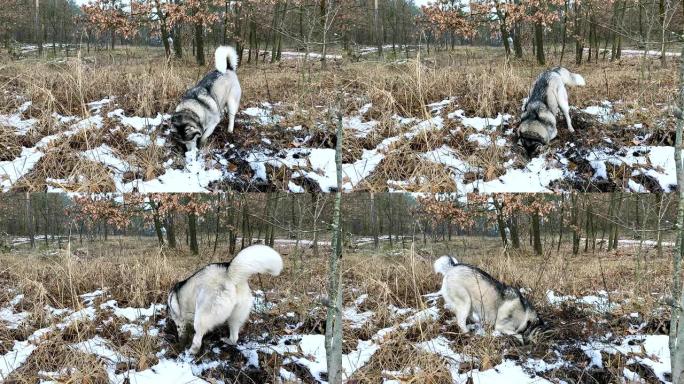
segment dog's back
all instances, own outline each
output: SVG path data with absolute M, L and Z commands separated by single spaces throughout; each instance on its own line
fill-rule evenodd
M 222 289 L 228 281 L 228 270 L 231 262 L 210 264 L 198 270 L 188 278 L 175 284 L 170 293 L 168 299 L 169 313 L 174 321 L 178 324 L 188 322 L 194 315 L 198 293 L 202 290 L 208 293 Z
M 498 307 L 503 297 L 504 285 L 484 271 L 476 267 L 465 264 L 458 264 L 451 269 L 444 277 L 442 289 L 445 301 L 459 301 L 466 300 L 471 302 L 472 310 L 483 322 L 490 323 L 496 320 Z

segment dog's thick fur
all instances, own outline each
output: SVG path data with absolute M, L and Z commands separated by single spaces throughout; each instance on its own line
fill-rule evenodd
M 479 268 L 469 265 L 460 263 L 451 256 L 442 256 L 434 262 L 434 272 L 444 275 L 440 294 L 444 297 L 446 308 L 455 314 L 458 326 L 465 333 L 469 332 L 466 323 L 468 318 L 494 328 L 494 330 L 507 335 L 529 336 L 532 331 L 543 323 L 532 306 L 517 288 L 508 286 L 500 282 Z
M 524 105 L 518 132 L 521 143 L 531 158 L 542 145 L 546 145 L 557 136 L 556 117 L 560 111 L 564 114 L 569 132 L 574 132 L 569 112 L 570 108 L 566 86 L 582 86 L 586 85 L 584 78 L 580 74 L 575 74 L 564 68 L 558 67 L 544 72 L 537 79 L 530 90 L 530 94 Z
M 204 146 L 225 113 L 229 116 L 229 132 L 233 133 L 235 117 L 238 110 L 241 97 L 241 87 L 236 72 L 238 61 L 237 53 L 233 47 L 222 46 L 217 48 L 215 52 L 215 70 L 209 73 L 194 87 L 190 89 L 184 94 L 171 119 L 171 126 L 179 141 L 185 145 L 186 150 L 191 151 L 198 146 Z
M 176 325 L 179 339 L 182 339 L 187 325 L 192 323 L 195 332 L 189 352 L 195 354 L 199 351 L 205 334 L 228 321 L 230 329 L 229 343 L 235 344 L 238 339 L 239 331 L 251 312 L 253 301 L 253 297 L 247 280 L 254 274 L 265 273 L 276 276 L 281 273 L 283 266 L 282 258 L 276 250 L 264 245 L 254 245 L 243 249 L 231 262 L 210 264 L 197 271 L 187 279 L 177 283 L 170 291 L 167 302 L 169 315 Z

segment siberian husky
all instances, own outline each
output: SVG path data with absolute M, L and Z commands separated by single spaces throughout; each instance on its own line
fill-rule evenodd
M 574 132 L 569 112 L 570 108 L 566 86 L 583 86 L 587 84 L 581 75 L 572 73 L 565 68 L 559 67 L 541 73 L 533 85 L 528 98 L 524 103 L 518 134 L 521 144 L 531 158 L 542 145 L 546 145 L 557 136 L 556 117 L 561 110 L 564 114 L 569 132 Z
M 171 119 L 171 128 L 181 143 L 185 145 L 187 151 L 191 151 L 197 147 L 205 145 L 209 137 L 221 120 L 223 115 L 227 113 L 229 120 L 228 132 L 233 133 L 235 117 L 241 98 L 241 87 L 236 72 L 238 61 L 237 53 L 233 47 L 221 46 L 215 50 L 215 69 L 209 73 L 194 87 L 190 89 L 184 94 Z
M 177 326 L 179 339 L 182 339 L 187 324 L 193 324 L 195 333 L 189 352 L 195 355 L 200 349 L 204 335 L 227 321 L 230 328 L 229 343 L 237 344 L 239 330 L 246 321 L 252 309 L 253 297 L 247 280 L 254 274 L 265 273 L 276 276 L 281 273 L 283 266 L 282 258 L 278 252 L 266 245 L 253 245 L 244 249 L 230 262 L 210 264 L 202 268 L 186 279 L 175 284 L 168 296 L 168 313 Z
M 494 328 L 494 330 L 507 335 L 515 335 L 522 341 L 538 332 L 538 328 L 543 324 L 532 305 L 525 299 L 520 290 L 503 284 L 479 268 L 469 265 L 460 263 L 454 258 L 450 256 L 442 256 L 434 262 L 434 271 L 444 276 L 440 293 L 444 299 L 446 308 L 455 314 L 458 326 L 465 333 L 470 332 L 465 323 L 468 318 Z

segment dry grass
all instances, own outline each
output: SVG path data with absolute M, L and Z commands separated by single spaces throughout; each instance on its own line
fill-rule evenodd
M 205 249 L 198 258 L 187 253 L 158 247 L 154 239 L 111 238 L 106 242 L 100 241 L 79 245 L 76 240 L 64 249 L 32 250 L 21 248 L 10 253 L 0 253 L 0 307 L 4 307 L 14 297 L 20 293 L 26 296 L 16 310 L 32 312 L 28 321 L 17 330 L 10 330 L 0 323 L 0 355 L 11 349 L 14 340 L 24 340 L 38 329 L 52 325 L 55 321 L 45 309 L 46 305 L 59 309 L 66 308 L 77 310 L 84 308 L 80 294 L 106 288 L 112 297 L 95 299 L 96 317 L 95 321 L 78 321 L 63 330 L 53 330 L 39 345 L 26 362 L 6 380 L 13 383 L 34 383 L 40 378 L 39 371 L 59 371 L 65 368 L 74 368 L 61 378 L 64 382 L 108 382 L 102 359 L 73 350 L 69 345 L 87 340 L 98 335 L 110 341 L 114 350 L 130 360 L 129 364 L 116 367 L 118 373 L 131 369 L 142 371 L 156 364 L 158 360 L 157 353 L 163 348 L 167 350 L 167 359 L 176 356 L 186 346 L 175 343 L 175 331 L 169 325 L 157 336 L 146 335 L 136 339 L 119 328 L 127 322 L 98 307 L 99 303 L 111 299 L 117 300 L 119 307 L 147 308 L 153 303 L 165 303 L 169 288 L 177 281 L 186 277 L 199 267 L 211 262 L 224 261 L 230 258 L 226 249 L 220 246 L 215 256 L 210 249 Z M 321 320 L 324 313 L 313 316 L 311 310 L 321 305 L 315 298 L 324 291 L 325 277 L 319 272 L 325 268 L 325 259 L 317 259 L 306 253 L 298 256 L 306 259 L 306 263 L 296 260 L 292 248 L 278 248 L 286 257 L 285 268 L 280 277 L 260 276 L 252 281 L 251 288 L 265 291 L 269 301 L 278 301 L 278 308 L 263 314 L 252 314 L 261 320 L 246 324 L 241 337 L 256 337 L 265 333 L 277 336 L 284 334 L 284 313 L 294 312 L 299 320 L 309 319 L 304 332 L 316 333 L 316 319 Z M 244 364 L 242 354 L 223 350 L 221 360 L 234 360 L 236 372 L 220 371 L 204 373 L 208 377 L 244 383 L 236 375 L 248 375 L 239 368 Z M 219 338 L 227 335 L 227 329 L 221 329 L 208 335 L 205 344 L 218 343 Z M 275 367 L 272 373 L 265 367 L 259 375 L 278 375 L 279 365 L 272 362 L 267 367 Z M 165 315 L 161 313 L 153 317 L 144 327 L 153 326 Z
M 334 124 L 325 110 L 340 103 L 345 114 L 355 112 L 368 101 L 374 105 L 364 118 L 377 120 L 379 129 L 361 140 L 348 135 L 344 150 L 346 161 L 357 160 L 363 149 L 373 149 L 385 138 L 401 134 L 407 127 L 399 127 L 393 119 L 395 115 L 424 119 L 431 116 L 427 104 L 455 97 L 455 107 L 463 109 L 468 116 L 495 116 L 499 113 L 518 114 L 521 104 L 536 76 L 544 69 L 529 62 L 514 60 L 507 64 L 499 49 L 461 47 L 456 50 L 422 57 L 421 61 L 337 63 L 322 71 L 318 63 L 286 62 L 275 64 L 244 65 L 239 71 L 243 92 L 242 108 L 266 102 L 276 104 L 279 111 L 288 111 L 287 117 L 272 130 L 280 133 L 279 127 L 302 125 L 314 139 L 313 144 L 329 148 L 333 143 L 325 139 L 334 135 Z M 90 114 L 86 103 L 112 96 L 127 115 L 151 116 L 172 111 L 180 95 L 206 73 L 209 68 L 198 68 L 188 61 L 165 60 L 160 50 L 127 49 L 112 54 L 99 54 L 58 64 L 30 59 L 3 64 L 0 81 L 10 93 L 0 95 L 0 111 L 12 113 L 21 102 L 9 95 L 21 95 L 34 103 L 23 115 L 38 118 L 37 128 L 23 139 L 22 145 L 29 146 L 44 136 L 66 128 L 55 123 L 53 113 L 86 117 Z M 618 112 L 633 111 L 622 124 L 643 123 L 653 143 L 671 145 L 673 126 L 662 113 L 663 106 L 672 102 L 676 91 L 676 60 L 671 60 L 668 68 L 646 65 L 652 60 L 636 57 L 575 67 L 570 56 L 564 64 L 586 77 L 588 86 L 570 90 L 571 104 L 580 107 L 595 105 L 602 100 L 622 100 L 614 106 Z M 434 181 L 432 191 L 453 190 L 448 170 L 438 170 L 427 159 L 417 159 L 405 154 L 418 149 L 433 149 L 447 143 L 473 165 L 481 168 L 485 181 L 501 174 L 505 154 L 495 148 L 478 150 L 461 135 L 449 135 L 449 129 L 463 129 L 454 125 L 435 134 L 420 135 L 412 140 L 403 139 L 396 145 L 398 156 L 389 155 L 371 178 L 359 188 L 366 190 L 387 190 L 387 180 L 407 180 L 415 184 L 410 190 L 423 190 L 424 182 L 405 178 L 420 176 Z M 136 150 L 125 138 L 125 129 L 113 135 L 107 121 L 102 132 L 89 132 L 95 141 L 86 143 L 76 135 L 69 139 L 77 142 L 73 149 L 92 149 L 99 140 L 117 149 L 123 157 L 141 168 L 137 173 L 147 180 L 159 174 L 159 162 L 175 155 L 171 148 L 159 148 L 148 151 Z M 45 166 L 30 173 L 20 187 L 44 191 L 46 178 L 56 178 Z M 222 148 L 225 141 L 245 145 L 260 143 L 261 137 L 241 138 L 239 125 L 235 136 L 223 137 L 218 129 L 212 146 Z M 0 158 L 14 158 L 21 148 L 2 134 Z M 601 127 L 600 136 L 624 140 L 625 135 L 621 127 Z M 292 146 L 291 134 L 271 137 L 274 147 L 285 148 Z M 109 191 L 109 185 L 99 185 L 92 190 Z M 549 63 L 557 63 L 557 57 L 549 55 Z M 80 186 L 66 191 L 86 190 Z

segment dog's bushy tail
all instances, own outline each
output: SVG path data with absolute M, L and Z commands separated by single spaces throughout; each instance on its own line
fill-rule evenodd
M 458 260 L 452 256 L 445 255 L 439 258 L 435 261 L 433 265 L 435 273 L 445 275 L 450 270 L 459 264 Z
M 240 282 L 247 281 L 253 274 L 265 273 L 276 276 L 281 273 L 283 266 L 282 258 L 279 253 L 272 248 L 264 245 L 253 245 L 240 251 L 234 259 L 230 263 L 228 270 L 229 278 L 235 282 Z
M 215 69 L 222 73 L 226 73 L 228 70 L 233 71 L 237 70 L 238 62 L 238 56 L 236 51 L 233 47 L 229 46 L 221 46 L 216 49 L 215 54 Z
M 565 68 L 561 68 L 559 73 L 563 81 L 566 86 L 585 86 L 586 82 L 584 78 L 579 74 L 573 73 Z

